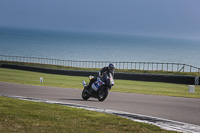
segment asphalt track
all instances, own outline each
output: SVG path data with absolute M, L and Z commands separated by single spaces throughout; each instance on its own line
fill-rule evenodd
M 61 88 L 53 87 L 34 86 L 30 85 L 23 85 L 19 84 L 9 83 L 0 82 L 0 95 L 15 96 L 20 96 L 37 98 L 41 99 L 57 101 L 62 102 L 72 103 L 85 105 L 92 106 L 104 109 L 116 110 L 121 111 L 150 116 L 162 118 L 191 124 L 200 125 L 200 99 L 175 97 L 165 96 L 148 95 L 140 94 L 126 93 L 114 92 L 110 92 L 106 100 L 100 103 L 97 99 L 92 98 L 86 101 L 82 100 L 81 95 L 82 90 L 80 89 Z

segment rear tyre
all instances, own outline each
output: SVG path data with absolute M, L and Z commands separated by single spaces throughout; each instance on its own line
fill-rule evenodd
M 82 91 L 82 99 L 84 100 L 88 100 L 90 97 L 86 88 Z
M 102 88 L 104 89 L 100 89 L 98 99 L 99 101 L 103 101 L 107 98 L 108 94 L 108 89 L 106 88 Z

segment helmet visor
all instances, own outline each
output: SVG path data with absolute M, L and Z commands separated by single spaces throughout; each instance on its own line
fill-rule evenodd
M 115 68 L 114 67 L 109 70 L 114 71 L 115 71 Z

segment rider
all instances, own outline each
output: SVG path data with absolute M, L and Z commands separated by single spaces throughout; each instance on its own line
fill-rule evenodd
M 107 73 L 109 76 L 109 73 L 113 74 L 111 75 L 114 76 L 114 72 L 115 68 L 114 64 L 111 63 L 107 66 L 109 67 L 106 67 L 102 68 L 99 72 L 99 76 L 102 77 L 104 73 Z M 97 80 L 96 76 L 95 78 L 91 79 L 89 84 L 88 87 L 91 88 L 92 83 L 93 83 Z
M 99 72 L 99 74 L 100 78 L 103 74 L 103 73 L 107 73 L 109 76 L 109 73 L 113 74 L 111 75 L 114 76 L 114 72 L 115 68 L 114 64 L 111 63 L 111 64 L 108 65 L 110 66 L 102 68 Z

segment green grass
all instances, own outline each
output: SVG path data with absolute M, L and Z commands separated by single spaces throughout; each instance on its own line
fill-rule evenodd
M 48 86 L 56 87 L 75 88 L 82 89 L 82 80 L 84 80 L 87 82 L 89 81 L 87 77 L 70 76 L 60 75 L 46 74 L 42 73 L 25 71 L 12 69 L 0 68 L 0 81 L 5 82 L 9 82 L 16 83 L 33 85 Z M 131 80 L 115 80 L 115 85 L 111 90 L 111 91 L 124 92 L 133 93 L 148 94 L 157 95 L 174 96 L 183 97 L 200 98 L 200 86 L 195 86 L 195 93 L 188 93 L 188 85 L 178 84 L 167 83 L 155 82 L 134 81 Z M 43 77 L 44 81 L 44 82 L 40 83 L 40 77 Z
M 85 77 L 67 76 L 61 75 L 48 74 L 42 73 L 25 71 L 12 69 L 0 68 L 0 81 L 7 82 L 23 84 L 34 85 L 47 86 L 58 87 L 73 88 L 77 88 L 81 89 L 82 87 L 82 80 L 89 80 L 87 79 L 89 78 Z M 41 84 L 40 80 L 40 77 L 43 77 L 43 81 Z
M 51 133 L 78 132 L 84 132 L 119 132 L 119 133 L 123 132 L 127 132 L 148 133 L 161 132 L 166 133 L 172 131 L 167 131 L 160 128 L 156 126 L 148 124 L 135 122 L 131 120 L 123 118 L 118 117 L 113 115 L 84 110 L 85 109 L 78 109 L 65 106 L 50 104 L 26 101 L 15 99 L 4 97 L 0 97 L 0 132 L 4 133 L 17 132 L 45 133 L 43 132 Z
M 114 89 L 114 91 L 134 93 L 148 94 L 155 95 L 173 96 L 182 97 L 199 98 L 200 98 L 200 86 L 195 86 L 195 93 L 188 93 L 189 86 L 188 85 L 178 84 L 167 83 L 155 82 L 150 82 L 136 81 L 120 80 L 116 80 L 116 85 Z

